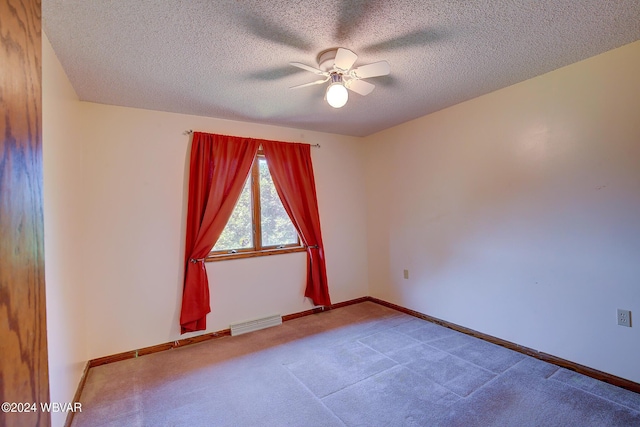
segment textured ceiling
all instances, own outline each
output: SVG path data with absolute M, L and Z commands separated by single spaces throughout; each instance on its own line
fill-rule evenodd
M 369 0 L 269 0 L 216 0 L 125 0 L 103 1 L 71 0 L 43 0 L 43 27 L 80 99 L 85 101 L 268 124 L 358 136 L 370 134 L 640 39 L 640 0 Z M 366 98 L 352 92 L 345 108 L 335 110 L 324 102 L 324 84 L 290 91 L 289 87 L 317 80 L 318 76 L 287 64 L 293 61 L 315 66 L 318 53 L 333 46 L 351 49 L 359 56 L 355 66 L 387 59 L 392 69 L 389 76 L 367 79 L 377 87 Z

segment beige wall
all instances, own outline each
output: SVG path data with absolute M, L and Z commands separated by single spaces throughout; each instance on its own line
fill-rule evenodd
M 616 308 L 625 308 L 640 316 L 640 41 L 382 132 L 368 138 L 369 277 L 371 294 L 430 315 L 638 382 L 639 382 L 640 324 L 628 329 L 616 325 Z M 409 280 L 403 279 L 403 269 L 409 269 Z
M 83 171 L 82 143 L 78 129 L 79 101 L 45 35 L 43 34 L 43 169 L 44 189 L 45 270 L 46 292 L 50 397 L 52 402 L 70 402 L 74 395 L 84 367 L 88 359 L 85 324 L 87 315 L 84 309 L 85 295 L 81 273 L 83 269 L 85 254 L 81 238 L 84 224 L 81 195 L 83 191 L 82 179 Z M 63 425 L 66 413 L 52 413 L 52 426 Z
M 83 239 L 96 255 L 87 258 L 84 266 L 87 297 L 87 310 L 92 314 L 87 319 L 89 357 L 93 358 L 179 339 L 179 312 L 181 297 L 189 137 L 182 134 L 186 129 L 287 141 L 302 141 L 322 144 L 320 149 L 312 149 L 324 242 L 326 246 L 328 277 L 332 301 L 339 302 L 368 294 L 366 254 L 364 148 L 361 139 L 253 124 L 88 103 L 81 103 L 82 122 L 87 130 L 84 152 L 85 216 L 88 222 Z M 306 273 L 306 260 L 304 253 L 219 262 L 207 264 L 210 281 L 212 311 L 207 320 L 208 331 L 228 328 L 229 324 L 273 314 L 288 314 L 309 309 L 312 305 L 303 295 Z

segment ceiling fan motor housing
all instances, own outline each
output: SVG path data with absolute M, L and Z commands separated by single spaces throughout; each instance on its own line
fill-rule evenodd
M 323 71 L 327 72 L 331 72 L 334 68 L 334 64 L 337 53 L 337 48 L 332 48 L 323 51 L 318 54 L 317 58 L 318 68 Z

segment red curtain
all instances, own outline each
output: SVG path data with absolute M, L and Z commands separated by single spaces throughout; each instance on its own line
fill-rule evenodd
M 206 316 L 210 311 L 210 304 L 208 280 L 204 260 L 224 229 L 240 195 L 245 181 L 249 173 L 260 143 L 258 140 L 194 132 L 191 153 L 187 222 L 186 226 L 185 273 L 181 314 L 180 319 L 182 333 L 206 329 Z
M 307 247 L 307 280 L 305 296 L 311 298 L 314 304 L 327 306 L 331 304 L 327 283 L 326 266 L 321 231 L 315 183 L 309 144 L 289 143 L 269 141 L 262 141 L 262 147 L 278 194 L 286 211 L 291 219 L 303 242 Z

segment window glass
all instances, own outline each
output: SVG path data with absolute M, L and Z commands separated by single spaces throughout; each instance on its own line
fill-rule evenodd
M 226 251 L 251 248 L 254 247 L 252 225 L 251 180 L 251 174 L 246 181 L 240 197 L 228 222 L 220 237 L 212 250 L 215 251 Z
M 261 217 L 262 247 L 275 247 L 289 245 L 294 245 L 298 243 L 298 235 L 289 217 L 284 208 L 275 188 L 265 157 L 259 157 L 260 201 Z

